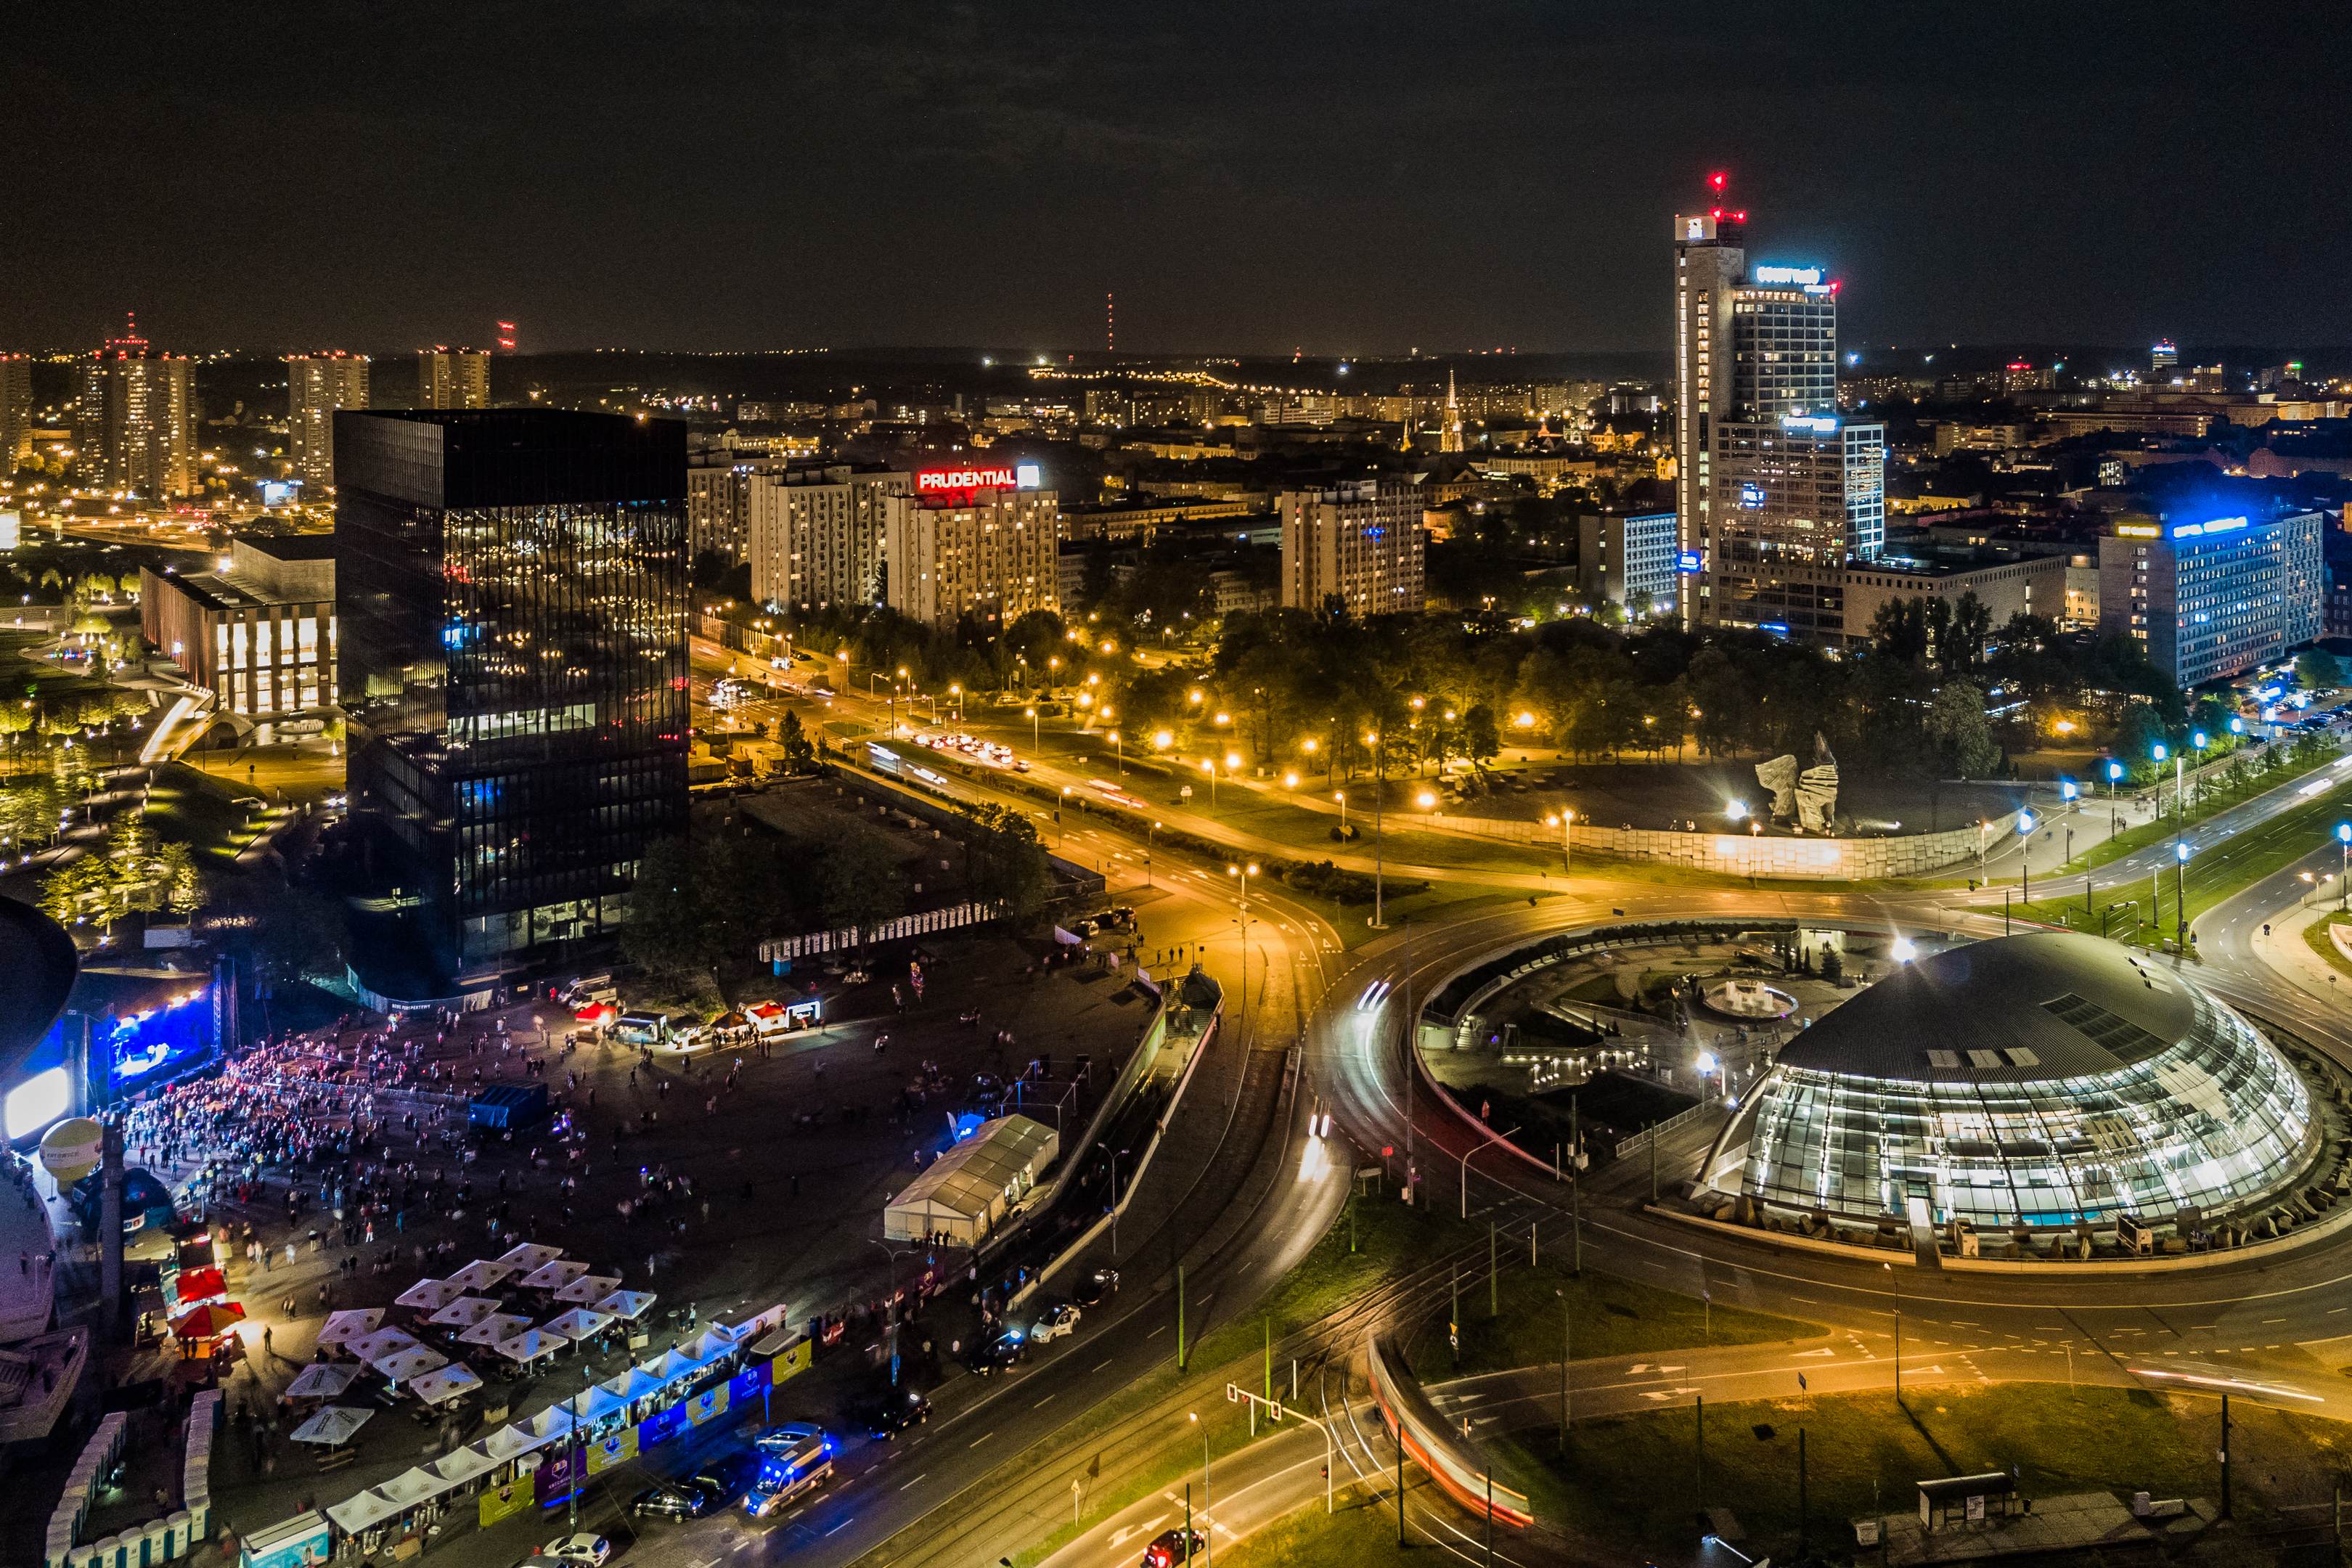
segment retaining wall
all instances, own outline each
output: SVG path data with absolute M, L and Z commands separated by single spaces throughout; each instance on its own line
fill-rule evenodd
M 1924 834 L 1861 839 L 1618 828 L 1579 824 L 1570 830 L 1571 847 L 1630 859 L 1667 862 L 1723 874 L 1794 879 L 1862 879 L 1920 875 L 1975 860 L 1980 848 L 1997 848 L 2015 833 L 2019 815 L 2012 811 L 1985 824 Z M 1429 818 L 1432 825 L 1476 837 L 1558 848 L 1559 829 L 1538 822 L 1448 816 Z

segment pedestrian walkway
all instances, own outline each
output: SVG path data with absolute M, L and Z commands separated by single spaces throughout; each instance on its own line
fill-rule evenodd
M 2350 994 L 2339 973 L 2310 948 L 2305 933 L 2308 928 L 2335 913 L 2335 903 L 2328 900 L 2282 913 L 2272 921 L 2270 931 L 2252 932 L 2248 941 L 2255 956 L 2291 983 L 2322 1002 L 2337 1002 Z

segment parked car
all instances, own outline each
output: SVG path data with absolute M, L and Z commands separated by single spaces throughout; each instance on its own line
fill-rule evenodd
M 1028 1349 L 1025 1332 L 1018 1328 L 1007 1330 L 984 1343 L 975 1343 L 968 1357 L 969 1369 L 977 1375 L 987 1376 L 1014 1365 L 1025 1357 Z
M 601 1568 L 611 1557 L 614 1546 L 606 1537 L 583 1531 L 541 1546 L 539 1555 L 577 1568 Z
M 683 1521 L 698 1518 L 715 1509 L 724 1500 L 725 1492 L 690 1479 L 655 1486 L 639 1492 L 632 1500 L 627 1510 L 632 1518 L 661 1518 Z
M 908 1428 L 926 1423 L 931 1409 L 928 1398 L 910 1388 L 885 1389 L 855 1405 L 851 1414 L 853 1422 L 875 1440 L 888 1441 Z
M 1034 1343 L 1045 1343 L 1058 1338 L 1073 1334 L 1082 1316 L 1082 1310 L 1074 1301 L 1047 1301 L 1042 1305 L 1033 1325 L 1030 1337 Z

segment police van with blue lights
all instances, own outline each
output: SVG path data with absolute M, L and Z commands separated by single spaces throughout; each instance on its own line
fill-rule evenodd
M 754 1518 L 765 1518 L 778 1511 L 790 1502 L 816 1491 L 831 1477 L 835 1446 L 821 1428 L 804 1424 L 787 1424 L 763 1434 L 754 1441 L 760 1465 L 742 1500 L 746 1513 Z

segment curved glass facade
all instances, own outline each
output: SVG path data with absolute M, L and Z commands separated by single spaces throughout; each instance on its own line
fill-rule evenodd
M 2069 1225 L 2126 1212 L 2158 1220 L 2191 1205 L 2212 1215 L 2245 1206 L 2279 1192 L 2301 1174 L 2318 1148 L 2309 1090 L 2277 1049 L 2228 1007 L 2191 987 L 2196 1020 L 2185 1038 L 2137 1062 L 2094 1077 L 1910 1080 L 1776 1067 L 1755 1089 L 1722 1151 L 1734 1155 L 1740 1122 L 1748 1130 L 1740 1190 L 1764 1202 L 1861 1219 L 1906 1214 L 1910 1198 L 1926 1198 L 1937 1222 L 1963 1217 L 1981 1226 Z

